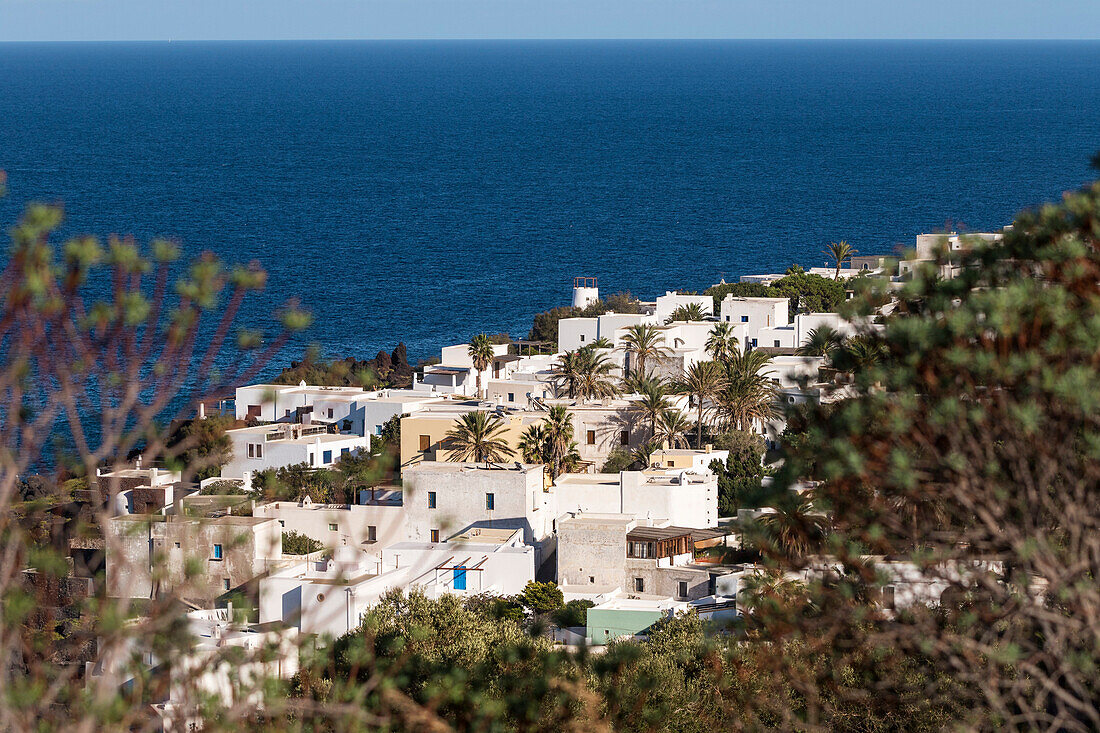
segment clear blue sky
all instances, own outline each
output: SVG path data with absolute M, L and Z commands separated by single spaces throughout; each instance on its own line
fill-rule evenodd
M 418 38 L 987 38 L 1100 39 L 1100 0 L 0 0 L 0 41 L 75 40 Z

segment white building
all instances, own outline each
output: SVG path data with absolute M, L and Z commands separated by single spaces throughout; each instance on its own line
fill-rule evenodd
M 601 338 L 605 338 L 612 342 L 615 347 L 622 346 L 617 340 L 616 331 L 633 325 L 648 324 L 657 324 L 656 316 L 642 313 L 633 314 L 607 313 L 596 317 L 585 317 L 565 318 L 558 321 L 559 332 L 558 351 L 563 352 L 573 351 L 592 344 Z
M 364 613 L 386 593 L 397 588 L 405 592 L 420 590 L 433 599 L 445 594 L 470 595 L 485 593 L 497 595 L 516 595 L 535 577 L 536 549 L 522 543 L 522 530 L 480 528 L 452 537 L 450 541 L 438 543 L 401 542 L 384 549 L 377 562 L 354 552 L 340 553 L 332 560 L 310 561 L 274 573 L 260 582 L 260 622 L 279 621 L 298 627 L 303 633 L 339 636 L 358 627 Z
M 185 618 L 186 631 L 194 641 L 190 650 L 170 660 L 160 660 L 143 638 L 135 634 L 127 635 L 123 644 L 113 646 L 95 662 L 86 663 L 85 686 L 93 695 L 102 690 L 117 690 L 134 683 L 136 670 L 131 661 L 139 656 L 147 670 L 169 661 L 170 677 L 166 698 L 152 706 L 160 716 L 165 731 L 201 729 L 203 722 L 199 714 L 201 708 L 212 698 L 225 708 L 241 705 L 251 709 L 262 707 L 265 700 L 265 686 L 272 680 L 290 680 L 299 670 L 298 630 L 281 626 L 258 626 L 235 619 L 232 603 L 226 608 L 189 611 Z M 135 623 L 143 623 L 144 619 L 135 619 Z
M 439 364 L 425 367 L 422 375 L 414 375 L 413 391 L 441 394 L 458 394 L 477 397 L 477 381 L 478 373 L 469 354 L 469 343 L 444 347 L 441 351 L 441 359 Z M 494 344 L 492 348 L 494 357 L 488 368 L 481 372 L 482 389 L 490 377 L 494 375 L 499 378 L 507 363 L 513 361 L 508 354 L 509 344 Z
M 557 521 L 557 581 L 565 593 L 575 596 L 587 588 L 601 594 L 610 589 L 621 589 L 632 594 L 649 594 L 686 601 L 728 592 L 730 583 L 723 579 L 737 568 L 695 561 L 695 551 L 725 542 L 726 531 L 721 529 L 697 528 L 656 523 L 650 524 L 623 513 L 569 513 Z
M 277 501 L 258 505 L 253 510 L 253 516 L 276 519 L 282 532 L 297 532 L 320 542 L 324 547 L 332 549 L 350 547 L 376 557 L 380 555 L 382 549 L 406 538 L 407 532 L 401 491 L 379 490 L 373 494 L 366 490 L 361 493 L 361 504 L 318 504 L 307 498 L 298 502 Z
M 713 297 L 706 295 L 697 295 L 681 294 L 668 290 L 665 294 L 656 298 L 656 321 L 663 324 L 670 320 L 674 311 L 678 308 L 698 304 L 705 317 L 713 314 Z
M 681 469 L 648 469 L 644 471 L 624 471 L 618 474 L 564 474 L 558 477 L 554 485 L 557 514 L 577 512 L 624 515 L 646 521 L 702 528 L 718 526 L 718 514 L 717 477 L 707 469 L 685 468 Z
M 761 331 L 781 326 L 786 326 L 791 322 L 788 314 L 789 298 L 751 297 L 739 297 L 729 294 L 721 302 L 721 321 L 729 323 L 743 325 L 745 330 L 744 339 L 741 343 L 742 348 L 752 348 L 763 345 L 768 345 L 759 342 Z
M 412 541 L 436 543 L 464 533 L 474 528 L 521 530 L 523 542 L 540 548 L 536 560 L 540 563 L 549 553 L 546 545 L 553 531 L 553 515 L 552 495 L 545 490 L 544 465 L 511 463 L 503 466 L 469 463 L 445 462 L 422 462 L 403 470 L 403 501 L 407 519 L 407 538 Z
M 757 335 L 758 347 L 786 348 L 794 349 L 806 345 L 811 331 L 822 327 L 829 327 L 842 336 L 849 336 L 872 324 L 858 324 L 848 321 L 836 313 L 807 313 L 796 315 L 793 321 L 785 325 L 761 329 Z
M 265 425 L 228 430 L 227 434 L 231 442 L 232 458 L 222 469 L 221 476 L 229 478 L 241 478 L 269 468 L 273 469 L 303 463 L 318 468 L 331 467 L 343 455 L 362 450 L 369 450 L 370 437 L 350 434 L 331 434 L 324 425 L 305 425 L 289 424 Z
M 235 400 L 236 419 L 243 420 L 251 418 L 265 422 L 301 422 L 335 424 L 345 433 L 380 435 L 384 424 L 394 416 L 415 413 L 426 405 L 442 401 L 442 397 L 421 391 L 394 389 L 368 391 L 358 387 L 342 387 L 310 386 L 303 382 L 296 385 L 257 384 L 237 388 Z

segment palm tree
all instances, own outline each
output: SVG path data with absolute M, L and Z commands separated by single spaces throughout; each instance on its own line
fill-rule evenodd
M 835 353 L 834 364 L 840 370 L 853 374 L 866 370 L 882 362 L 888 354 L 887 349 L 881 337 L 870 333 L 864 333 L 845 340 L 840 348 Z
M 699 303 L 689 303 L 677 307 L 666 321 L 666 323 L 670 323 L 678 321 L 701 321 L 705 319 L 705 315 Z
M 555 478 L 564 471 L 574 469 L 580 461 L 576 443 L 573 439 L 574 429 L 571 415 L 563 404 L 551 407 L 546 418 L 538 423 L 529 426 L 521 435 L 519 447 L 523 460 L 528 463 L 542 463 L 548 466 L 551 476 Z
M 523 462 L 532 464 L 545 463 L 545 453 L 546 433 L 544 429 L 544 423 L 540 421 L 529 426 L 522 432 L 518 445 L 519 451 Z
M 764 515 L 757 521 L 766 533 L 770 544 L 777 550 L 788 557 L 797 557 L 806 555 L 819 545 L 825 534 L 826 523 L 823 515 L 813 511 L 809 502 L 793 493 L 782 497 L 776 504 L 774 513 Z
M 691 428 L 691 421 L 679 410 L 672 408 L 661 411 L 656 423 L 656 438 L 660 440 L 662 444 L 670 448 L 686 448 L 688 444 L 685 435 Z
M 448 460 L 460 462 L 466 461 L 479 462 L 487 461 L 496 462 L 508 460 L 514 453 L 503 436 L 505 428 L 499 415 L 482 411 L 471 411 L 461 416 L 455 426 L 446 435 L 446 446 L 450 452 Z
M 612 397 L 618 394 L 618 390 L 611 378 L 615 365 L 608 357 L 590 346 L 562 354 L 559 364 L 559 372 L 555 378 L 559 389 L 563 388 L 568 397 L 582 401 Z
M 727 365 L 726 386 L 718 400 L 718 410 L 723 422 L 734 429 L 746 431 L 750 430 L 754 420 L 766 420 L 775 414 L 777 389 L 772 379 L 766 376 L 772 372 L 765 370 L 773 358 L 756 349 L 748 352 L 735 352 Z
M 834 279 L 839 279 L 840 271 L 843 263 L 848 260 L 854 255 L 857 254 L 857 250 L 853 249 L 846 241 L 842 241 L 830 243 L 824 253 L 835 261 L 836 265 L 836 270 Z
M 797 349 L 798 355 L 809 356 L 820 356 L 829 357 L 835 349 L 841 345 L 843 338 L 840 333 L 830 326 L 825 324 L 813 329 L 808 332 L 806 341 Z
M 712 329 L 708 337 L 705 348 L 715 361 L 726 363 L 739 346 L 739 340 L 734 334 L 734 327 L 728 322 L 719 322 Z
M 726 374 L 721 364 L 714 361 L 694 362 L 672 386 L 673 393 L 690 395 L 695 404 L 697 412 L 697 433 L 696 448 L 701 448 L 705 405 L 707 401 L 716 402 L 726 385 Z
M 543 422 L 543 429 L 545 440 L 547 462 L 550 466 L 552 477 L 557 477 L 562 472 L 570 452 L 576 452 L 576 445 L 573 440 L 574 430 L 572 416 L 563 404 L 551 407 L 547 416 Z
M 482 373 L 489 365 L 495 356 L 492 344 L 485 334 L 479 334 L 472 339 L 468 349 L 468 353 L 471 358 L 476 374 L 476 389 L 478 398 L 482 397 Z
M 644 376 L 648 374 L 644 364 L 648 358 L 657 359 L 665 356 L 670 352 L 664 344 L 664 333 L 654 324 L 637 324 L 628 327 L 627 332 L 622 339 L 623 344 L 622 349 L 630 358 L 632 362 L 636 362 L 636 367 L 631 367 L 631 372 L 636 372 Z
M 641 389 L 638 393 L 640 397 L 632 401 L 632 407 L 642 413 L 650 422 L 651 431 L 650 435 L 655 436 L 658 416 L 670 407 L 663 384 L 656 380 L 651 380 L 641 385 Z
M 746 613 L 779 611 L 790 608 L 804 601 L 805 585 L 802 581 L 786 577 L 781 570 L 770 568 L 744 577 L 742 587 L 738 594 L 738 600 L 745 609 Z
M 600 336 L 593 342 L 589 345 L 594 349 L 614 349 L 614 344 L 609 339 L 604 336 Z
M 633 460 L 632 466 L 637 466 L 642 470 L 650 467 L 652 453 L 658 448 L 655 444 L 648 442 L 640 445 L 631 452 L 631 456 Z

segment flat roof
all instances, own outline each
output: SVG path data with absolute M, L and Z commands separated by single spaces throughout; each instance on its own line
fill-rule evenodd
M 524 473 L 543 466 L 543 464 L 525 464 L 513 462 L 500 463 L 489 466 L 485 463 L 438 461 L 423 461 L 403 469 L 403 473 L 414 472 L 455 473 L 467 473 L 475 471 L 483 471 Z
M 446 542 L 468 544 L 472 543 L 489 544 L 503 544 L 514 538 L 518 531 L 522 533 L 521 529 L 492 528 L 484 527 L 473 527 L 449 538 Z
M 443 542 L 437 543 L 425 542 L 405 541 L 390 545 L 383 550 L 388 553 L 399 552 L 403 550 L 433 550 L 437 553 L 435 557 L 428 558 L 429 562 L 437 562 L 436 558 L 441 557 L 448 553 L 452 553 L 461 557 L 468 553 L 474 554 L 481 553 L 488 555 L 501 553 L 524 554 L 534 552 L 534 547 L 529 545 L 511 546 L 503 547 L 499 544 L 495 544 L 475 542 Z
M 266 442 L 314 444 L 318 439 L 323 443 L 336 442 L 364 437 L 359 435 L 322 432 L 315 432 L 307 435 L 296 437 L 280 437 L 272 439 Z M 227 434 L 265 435 L 283 432 L 276 423 L 226 430 Z M 311 425 L 303 427 L 325 427 L 322 425 Z M 280 425 L 290 425 L 290 423 L 283 423 Z
M 723 300 L 746 301 L 757 302 L 772 302 L 789 301 L 789 298 L 781 297 L 770 297 L 756 296 L 752 297 L 748 296 L 735 296 L 731 294 L 727 294 Z M 766 275 L 762 277 L 771 277 L 771 275 Z
M 368 393 L 363 387 L 353 386 L 337 386 L 315 385 L 287 384 L 273 384 L 266 383 L 242 386 L 237 389 L 266 389 L 277 390 L 283 392 L 297 392 L 342 393 Z
M 626 525 L 635 522 L 635 518 L 633 515 L 606 513 L 599 513 L 589 512 L 587 513 L 578 513 L 573 516 L 567 516 L 559 519 L 559 524 L 565 522 L 584 524 L 588 523 L 593 524 L 617 524 Z
M 176 514 L 171 515 L 149 514 L 128 514 L 110 518 L 112 521 L 144 522 L 159 523 L 187 523 L 191 524 L 200 523 L 237 525 L 244 526 L 253 526 L 267 522 L 274 522 L 273 518 L 263 517 L 227 515 L 216 517 L 193 517 Z
M 619 485 L 620 481 L 620 474 L 612 474 L 600 473 L 594 474 L 572 473 L 567 473 L 559 476 L 555 481 L 555 485 L 561 485 L 565 484 L 576 485 Z
M 680 603 L 668 597 L 649 594 L 632 593 L 630 597 L 615 597 L 593 608 L 593 610 L 628 610 L 661 612 Z

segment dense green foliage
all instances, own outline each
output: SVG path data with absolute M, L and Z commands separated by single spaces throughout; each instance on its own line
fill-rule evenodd
M 586 600 L 571 600 L 563 605 L 553 613 L 553 619 L 554 623 L 563 628 L 585 626 L 587 621 L 587 610 L 595 605 L 592 601 Z
M 293 555 L 306 555 L 320 550 L 325 547 L 321 542 L 306 535 L 293 530 L 291 531 L 282 533 L 282 550 L 284 554 Z
M 166 448 L 170 455 L 164 460 L 168 467 L 180 470 L 183 479 L 189 481 L 199 481 L 219 475 L 223 466 L 231 460 L 231 442 L 225 431 L 234 425 L 233 418 L 225 416 L 211 416 L 204 419 L 194 419 L 181 421 L 169 435 L 166 441 Z
M 781 279 L 769 286 L 769 297 L 787 297 L 791 300 L 789 311 L 792 316 L 797 313 L 826 312 L 836 312 L 845 301 L 845 289 L 843 284 L 837 280 L 829 279 L 813 274 L 792 274 Z
M 547 614 L 552 613 L 562 608 L 564 604 L 564 597 L 560 588 L 554 582 L 540 582 L 531 580 L 525 587 L 521 599 L 524 606 L 536 614 Z
M 764 473 L 762 461 L 765 451 L 764 440 L 757 435 L 741 431 L 730 431 L 719 436 L 715 441 L 716 448 L 729 451 L 728 459 L 724 464 L 719 461 L 712 462 L 711 469 L 718 477 L 719 514 L 724 517 L 735 515 L 738 509 L 759 508 L 770 498 L 771 492 L 761 484 Z
M 631 451 L 620 447 L 616 447 L 609 452 L 608 456 L 603 465 L 599 469 L 601 473 L 618 473 L 625 470 L 632 470 L 635 465 L 635 457 Z
M 824 278 L 819 275 L 788 271 L 786 276 L 769 285 L 757 283 L 729 283 L 712 286 L 706 290 L 705 294 L 713 296 L 715 301 L 715 313 L 719 312 L 721 301 L 730 293 L 736 297 L 788 297 L 791 301 L 789 311 L 792 316 L 797 313 L 816 312 L 836 312 L 846 299 L 844 284 L 836 280 Z
M 340 360 L 326 361 L 321 359 L 318 350 L 310 349 L 302 360 L 293 362 L 271 381 L 275 384 L 297 384 L 303 381 L 309 385 L 334 386 L 355 386 L 370 389 L 385 387 L 401 388 L 410 386 L 414 369 L 408 362 L 405 344 L 399 343 L 392 353 L 381 351 L 371 360 L 359 360 L 349 357 Z

